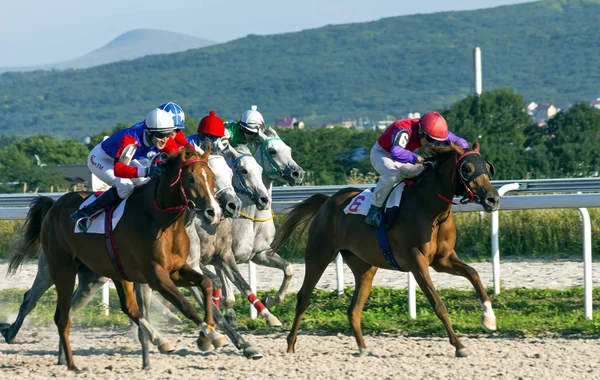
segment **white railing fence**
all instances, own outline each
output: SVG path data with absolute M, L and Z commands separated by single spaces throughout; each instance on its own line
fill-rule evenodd
M 584 309 L 586 318 L 592 319 L 592 284 L 591 261 L 592 256 L 591 233 L 591 222 L 586 208 L 595 208 L 600 207 L 600 193 L 587 193 L 583 194 L 566 194 L 511 196 L 504 197 L 500 204 L 500 210 L 546 209 L 567 208 L 577 208 L 582 221 L 584 272 Z M 596 178 L 586 179 L 515 181 L 495 181 L 494 184 L 502 195 L 509 191 L 530 192 L 559 192 L 596 191 L 600 190 L 600 179 Z M 287 209 L 300 201 L 318 193 L 332 194 L 345 186 L 312 186 L 308 187 L 284 187 L 274 188 L 273 195 L 273 209 L 276 214 L 286 214 Z M 29 204 L 34 197 L 41 195 L 47 195 L 57 199 L 62 193 L 47 193 L 45 194 L 0 194 L 0 219 L 11 220 L 20 220 L 25 219 Z M 491 233 L 494 294 L 500 294 L 500 258 L 498 213 L 491 214 Z M 415 290 L 416 286 L 413 276 L 409 274 L 408 279 L 409 304 L 408 309 L 412 318 L 416 318 Z M 343 294 L 344 284 L 342 258 L 340 254 L 336 257 L 337 289 L 339 295 Z M 481 206 L 475 204 L 459 205 L 453 207 L 453 212 L 482 212 Z M 256 271 L 255 266 L 251 261 L 249 265 L 250 277 L 250 284 L 254 292 L 256 288 Z M 103 287 L 103 301 L 108 307 L 108 286 Z M 257 313 L 251 305 L 251 315 Z M 368 185 L 360 185 L 359 188 L 368 188 Z

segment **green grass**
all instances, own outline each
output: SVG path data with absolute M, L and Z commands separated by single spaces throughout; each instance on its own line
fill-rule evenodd
M 583 316 L 583 288 L 575 287 L 565 290 L 537 289 L 510 289 L 492 298 L 498 324 L 498 331 L 490 334 L 497 336 L 585 336 L 600 337 L 600 316 L 588 321 Z M 417 320 L 411 320 L 407 312 L 407 291 L 378 287 L 374 287 L 366 305 L 362 320 L 363 332 L 367 334 L 390 333 L 429 336 L 446 336 L 445 330 L 422 293 L 417 291 Z M 339 298 L 335 291 L 314 291 L 312 302 L 301 324 L 302 331 L 312 333 L 351 333 L 346 314 L 353 290 L 347 287 L 343 297 Z M 489 333 L 480 326 L 481 311 L 473 291 L 449 289 L 440 289 L 439 293 L 448 309 L 450 318 L 458 334 L 476 334 Z M 91 304 L 77 314 L 73 322 L 74 326 L 126 328 L 129 324 L 127 318 L 119 311 L 116 293 L 111 290 L 110 301 L 110 316 L 105 317 L 98 293 Z M 28 319 L 33 324 L 51 324 L 55 305 L 55 293 L 52 288 L 40 301 Z M 262 319 L 253 320 L 248 317 L 248 303 L 238 298 L 236 308 L 241 328 L 246 330 L 260 333 L 270 331 Z M 18 312 L 23 291 L 5 290 L 0 292 L 0 320 L 5 320 L 6 316 Z M 296 301 L 295 294 L 290 294 L 284 303 L 271 310 L 284 323 L 284 329 L 289 329 L 293 320 Z M 593 294 L 596 316 L 600 308 L 600 288 L 596 288 Z M 276 292 L 259 292 L 259 297 Z M 193 328 L 192 322 L 186 322 L 188 328 Z M 153 320 L 161 322 L 160 318 L 153 316 Z

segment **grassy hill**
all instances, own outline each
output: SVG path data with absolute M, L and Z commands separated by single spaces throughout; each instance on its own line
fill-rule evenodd
M 17 71 L 22 72 L 38 70 L 59 70 L 87 68 L 109 63 L 127 60 L 131 60 L 149 55 L 158 54 L 165 54 L 199 48 L 209 46 L 215 44 L 215 42 L 200 38 L 184 34 L 167 31 L 152 29 L 135 29 L 122 34 L 117 37 L 104 46 L 80 57 L 72 60 L 32 67 L 8 68 L 0 68 L 0 72 L 11 71 Z
M 283 116 L 300 117 L 310 125 L 341 117 L 397 117 L 409 110 L 423 111 L 448 106 L 472 92 L 472 50 L 477 45 L 483 49 L 483 88 L 514 88 L 528 100 L 553 103 L 563 107 L 598 93 L 600 79 L 597 28 L 600 23 L 600 0 L 564 1 L 549 0 L 482 10 L 396 17 L 365 23 L 330 26 L 300 32 L 265 36 L 252 35 L 227 43 L 179 53 L 149 56 L 136 60 L 105 65 L 89 69 L 58 72 L 6 73 L 0 76 L 0 133 L 26 135 L 40 131 L 62 136 L 82 137 L 122 121 L 131 122 L 140 121 L 150 109 L 167 100 L 178 102 L 190 116 L 199 118 L 213 107 L 224 117 L 236 117 L 252 104 L 257 104 L 269 123 Z

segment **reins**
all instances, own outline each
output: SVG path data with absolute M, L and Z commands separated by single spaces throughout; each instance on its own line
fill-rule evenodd
M 269 221 L 273 219 L 274 217 L 274 212 L 272 209 L 271 215 L 269 218 L 261 219 L 253 218 L 248 215 L 245 214 L 240 212 L 240 217 L 242 217 L 246 219 L 248 219 L 255 222 L 260 222 L 260 223 Z
M 266 146 L 268 142 L 275 140 L 282 140 L 278 137 L 271 137 L 262 142 L 259 149 L 261 161 L 264 161 L 265 157 L 267 161 L 272 170 L 267 170 L 267 168 L 263 166 L 265 170 L 265 174 L 271 179 L 276 179 L 279 172 L 279 170 L 276 164 L 270 155 L 266 151 Z
M 184 204 L 165 208 L 161 208 L 158 204 L 157 198 L 158 192 L 158 184 L 155 188 L 154 200 L 153 202 L 156 209 L 163 212 L 172 213 L 179 213 L 184 211 L 190 207 L 190 204 L 195 205 L 193 201 L 189 200 L 186 193 L 185 189 L 181 180 L 181 174 L 184 167 L 196 162 L 203 162 L 208 164 L 207 160 L 199 158 L 194 158 L 184 162 L 179 169 L 177 177 L 169 187 L 173 187 L 178 182 L 184 200 Z

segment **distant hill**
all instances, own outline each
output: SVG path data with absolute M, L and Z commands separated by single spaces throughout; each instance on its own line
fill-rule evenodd
M 160 30 L 150 29 L 136 29 L 122 34 L 104 46 L 76 59 L 57 63 L 35 66 L 16 68 L 0 68 L 0 72 L 13 71 L 22 71 L 49 70 L 53 69 L 62 70 L 74 68 L 87 68 L 109 63 L 127 60 L 131 60 L 149 55 L 160 54 L 166 54 L 204 47 L 215 44 L 215 42 L 184 34 Z
M 69 70 L 62 72 L 5 73 L 0 76 L 0 133 L 26 135 L 36 132 L 46 132 L 61 136 L 81 137 L 114 125 L 120 121 L 131 123 L 141 120 L 150 109 L 167 100 L 178 102 L 190 116 L 198 119 L 213 108 L 224 118 L 237 117 L 252 104 L 257 104 L 269 123 L 280 117 L 293 116 L 302 120 L 308 125 L 316 125 L 340 117 L 369 117 L 375 119 L 401 116 L 406 110 L 424 111 L 448 106 L 473 92 L 472 51 L 475 46 L 481 46 L 483 61 L 483 89 L 513 88 L 527 99 L 542 103 L 551 102 L 563 108 L 575 101 L 597 94 L 600 87 L 600 57 L 597 38 L 600 21 L 600 0 L 548 0 L 487 9 L 394 17 L 366 23 L 329 26 L 300 32 L 263 36 L 252 35 L 226 43 L 179 53 L 149 56 L 131 61 L 115 63 L 84 70 Z

